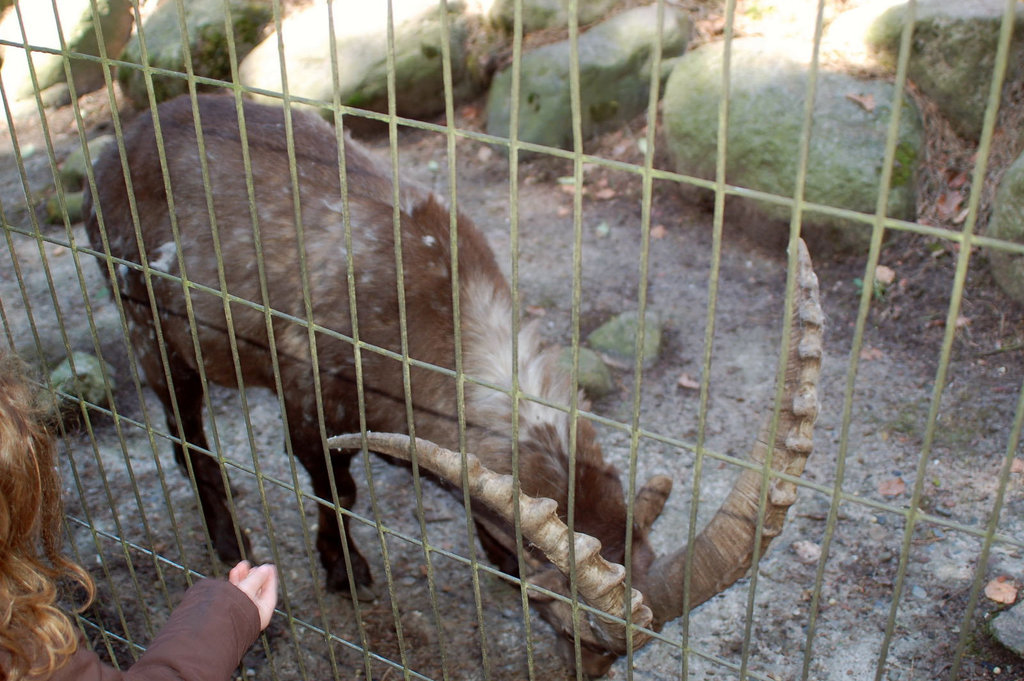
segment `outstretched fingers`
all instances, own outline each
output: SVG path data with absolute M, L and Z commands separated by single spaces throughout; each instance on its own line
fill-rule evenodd
M 254 568 L 246 561 L 242 561 L 229 571 L 229 581 L 247 595 L 258 609 L 262 630 L 268 626 L 276 606 L 278 587 L 278 577 L 276 567 L 272 564 L 265 564 Z

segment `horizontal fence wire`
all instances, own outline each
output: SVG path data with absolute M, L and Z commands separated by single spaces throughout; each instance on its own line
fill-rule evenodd
M 0 195 L 5 252 L 0 260 L 0 312 L 7 350 L 43 360 L 67 356 L 74 371 L 82 347 L 99 358 L 102 400 L 88 399 L 41 379 L 56 408 L 73 415 L 60 427 L 70 555 L 94 575 L 102 601 L 75 620 L 88 644 L 122 667 L 138 659 L 186 587 L 204 576 L 224 576 L 211 532 L 197 506 L 200 485 L 192 461 L 216 461 L 238 543 L 280 566 L 282 577 L 277 619 L 243 662 L 243 675 L 259 678 L 541 678 L 565 670 L 531 598 L 562 601 L 578 623 L 599 617 L 578 594 L 575 567 L 565 593 L 506 573 L 479 554 L 466 466 L 453 507 L 414 458 L 410 472 L 383 466 L 369 456 L 357 461 L 361 506 L 344 506 L 327 441 L 330 436 L 319 351 L 326 341 L 345 343 L 355 356 L 360 431 L 370 430 L 364 357 L 400 363 L 405 427 L 414 436 L 419 422 L 413 400 L 414 371 L 454 381 L 458 450 L 466 454 L 470 391 L 498 393 L 511 404 L 513 480 L 520 488 L 521 410 L 542 407 L 567 416 L 569 452 L 576 451 L 579 420 L 595 424 L 616 453 L 629 501 L 626 546 L 634 539 L 635 499 L 646 452 L 659 447 L 692 468 L 673 472 L 682 502 L 665 511 L 691 546 L 717 502 L 716 468 L 761 472 L 760 520 L 753 552 L 755 567 L 730 599 L 738 648 L 716 647 L 698 629 L 709 603 L 661 631 L 644 631 L 654 639 L 647 649 L 629 646 L 616 671 L 628 678 L 779 678 L 764 656 L 764 602 L 778 597 L 771 558 L 789 547 L 763 547 L 762 531 L 771 482 L 793 483 L 825 516 L 805 533 L 818 533 L 821 552 L 805 582 L 808 599 L 789 638 L 801 650 L 792 677 L 821 678 L 836 554 L 841 553 L 843 524 L 881 518 L 899 534 L 895 579 L 877 617 L 871 672 L 879 680 L 904 663 L 900 639 L 920 535 L 940 529 L 975 546 L 946 676 L 964 679 L 992 553 L 1024 551 L 1024 539 L 1005 521 L 1024 420 L 1024 391 L 1014 401 L 983 518 L 965 519 L 924 507 L 930 465 L 937 451 L 969 269 L 979 248 L 1024 256 L 1024 245 L 978 233 L 982 193 L 1010 54 L 1015 2 L 1007 0 L 965 222 L 959 231 L 886 216 L 902 99 L 897 97 L 888 130 L 876 211 L 870 214 L 807 201 L 804 197 L 825 3 L 819 3 L 793 196 L 781 196 L 728 183 L 726 135 L 719 135 L 715 179 L 698 178 L 656 166 L 661 42 L 654 49 L 642 162 L 618 161 L 585 150 L 579 58 L 579 0 L 568 2 L 572 149 L 558 149 L 518 139 L 524 33 L 521 2 L 513 3 L 511 131 L 507 139 L 458 125 L 447 2 L 440 0 L 444 121 L 424 121 L 398 115 L 394 21 L 387 23 L 387 112 L 370 111 L 341 103 L 337 58 L 332 62 L 333 101 L 318 101 L 289 92 L 283 37 L 277 43 L 283 85 L 278 93 L 240 85 L 231 4 L 224 2 L 230 81 L 196 75 L 188 46 L 187 5 L 175 0 L 186 57 L 182 72 L 150 66 L 144 30 L 136 32 L 144 66 L 108 56 L 101 36 L 98 57 L 61 48 L 0 39 L 9 60 L 13 53 L 62 56 L 71 96 L 71 127 L 87 159 L 87 189 L 99 190 L 86 140 L 90 132 L 71 73 L 77 62 L 104 65 L 104 93 L 123 173 L 131 166 L 113 68 L 142 72 L 150 109 L 158 107 L 158 77 L 183 81 L 192 103 L 205 209 L 217 262 L 217 285 L 190 278 L 184 253 L 188 238 L 177 223 L 179 197 L 158 115 L 153 119 L 179 275 L 155 268 L 143 245 L 146 220 L 129 185 L 130 213 L 143 264 L 113 255 L 110 242 L 90 243 L 68 215 L 69 191 L 59 177 L 61 149 L 39 92 L 30 108 L 18 108 L 0 81 L 9 142 L 1 152 L 18 188 Z M 560 267 L 569 275 L 562 336 L 570 348 L 571 400 L 564 404 L 526 390 L 518 361 L 512 361 L 509 386 L 467 371 L 463 338 L 456 332 L 452 367 L 422 361 L 410 351 L 411 328 L 405 297 L 409 284 L 403 242 L 404 135 L 440 136 L 450 248 L 454 329 L 463 322 L 458 206 L 481 187 L 459 173 L 460 151 L 487 146 L 507 155 L 507 224 L 487 233 L 503 246 L 512 292 L 511 349 L 519 357 L 521 320 L 537 290 L 522 269 L 532 251 L 534 207 L 524 205 L 523 177 L 531 178 L 531 154 L 571 169 L 570 244 Z M 790 208 L 786 286 L 772 315 L 795 305 L 796 247 L 805 213 L 843 218 L 871 236 L 847 345 L 830 352 L 829 435 L 820 436 L 810 463 L 822 472 L 808 479 L 747 460 L 714 432 L 716 363 L 721 362 L 722 308 L 735 286 L 721 278 L 730 254 L 726 204 L 739 198 Z M 685 348 L 700 371 L 693 430 L 646 425 L 659 370 L 642 365 L 643 326 L 637 338 L 635 358 L 625 370 L 623 408 L 580 402 L 579 375 L 589 291 L 586 177 L 597 170 L 640 182 L 633 302 L 640 318 L 654 306 L 648 292 L 662 265 L 652 254 L 651 232 L 661 183 L 713 191 L 706 280 L 700 348 Z M 878 266 L 889 234 L 922 236 L 958 248 L 944 324 L 907 499 L 892 501 L 862 496 L 855 460 L 866 413 L 859 394 Z M 375 144 L 389 171 L 401 348 L 368 344 L 360 334 L 351 213 L 344 127 L 355 118 L 386 124 L 386 139 Z M 311 225 L 305 223 L 294 118 L 305 104 L 330 111 L 343 213 L 349 334 L 319 322 L 313 307 L 314 272 L 305 258 Z M 301 314 L 272 307 L 252 159 L 242 104 L 252 94 L 276 98 L 283 107 L 289 173 L 282 177 L 298 239 Z M 189 442 L 174 398 L 166 425 L 140 366 L 143 350 L 130 332 L 132 304 L 117 282 L 129 274 L 145 279 L 164 381 L 177 380 L 152 291 L 170 285 L 181 291 L 202 393 L 210 445 Z M 254 300 L 230 293 L 214 187 L 221 168 L 208 162 L 198 94 L 210 88 L 234 99 L 239 130 L 261 298 Z M 288 431 L 290 415 L 281 363 L 291 361 L 274 339 L 284 325 L 302 330 L 313 381 L 308 413 L 316 422 L 329 495 L 314 492 L 286 434 L 282 456 L 275 438 Z M 327 593 L 315 534 L 324 518 L 334 519 L 371 557 L 381 591 L 374 602 Z M 221 389 L 206 373 L 195 302 L 214 297 L 225 318 L 234 390 Z M 260 316 L 267 336 L 276 398 L 246 388 L 243 342 L 231 320 L 249 311 Z M 46 227 L 35 210 L 39 192 L 29 166 L 49 173 L 62 224 Z M 535 559 L 523 538 L 519 504 L 514 503 L 514 571 L 527 576 Z M 723 91 L 728 91 L 736 1 L 725 2 Z M 771 384 L 771 441 L 778 426 L 786 376 L 782 365 L 763 385 Z M 894 85 L 902 93 L 914 34 L 909 20 L 903 29 Z M 570 456 L 568 527 L 578 526 L 576 459 Z M 794 334 L 788 316 L 775 330 L 779 353 L 763 348 L 768 369 Z M 587 645 L 578 629 L 567 637 L 579 679 Z M 19 140 L 31 127 L 42 138 L 44 163 Z M 170 471 L 168 448 L 183 449 L 185 476 Z M 334 16 L 349 7 L 336 1 L 325 4 L 335 54 Z M 600 616 L 638 629 L 629 610 Z M 730 100 L 724 96 L 718 112 L 719 130 L 729 126 Z M 284 8 L 274 0 L 272 25 L 281 37 Z M 626 553 L 625 584 L 634 585 L 635 556 Z M 692 556 L 685 572 L 684 601 L 690 599 Z M 343 540 L 344 562 L 350 576 L 354 560 Z M 476 631 L 453 631 L 453 620 Z M 132 0 L 136 18 L 146 10 Z

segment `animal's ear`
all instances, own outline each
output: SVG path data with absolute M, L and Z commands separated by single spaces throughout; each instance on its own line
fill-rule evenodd
M 539 587 L 548 591 L 561 594 L 564 590 L 565 586 L 564 578 L 561 573 L 554 569 L 545 569 L 528 577 L 526 580 L 529 585 Z M 532 603 L 545 603 L 554 600 L 550 594 L 533 589 L 528 589 L 528 595 Z
M 413 216 L 420 218 L 424 217 L 438 219 L 442 220 L 438 223 L 447 226 L 449 207 L 447 202 L 433 192 L 427 192 L 423 197 L 412 206 L 411 212 Z

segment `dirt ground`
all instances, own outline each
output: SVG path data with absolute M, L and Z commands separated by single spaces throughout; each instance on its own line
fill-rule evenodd
M 684 664 L 682 621 L 669 624 L 660 638 L 613 668 L 611 678 L 677 679 L 685 668 L 694 679 L 768 678 L 863 679 L 910 681 L 943 678 L 959 663 L 962 679 L 1024 679 L 1024 663 L 988 638 L 984 621 L 1001 606 L 971 590 L 999 577 L 1024 581 L 1024 473 L 1017 469 L 999 486 L 1007 456 L 1024 373 L 1024 311 L 1001 295 L 988 274 L 983 251 L 972 252 L 943 386 L 935 389 L 959 250 L 950 242 L 913 235 L 892 235 L 880 259 L 896 276 L 873 297 L 861 344 L 853 344 L 866 255 L 816 260 L 827 321 L 827 358 L 821 382 L 822 409 L 803 489 L 787 526 L 751 576 L 690 614 Z M 553 648 L 551 627 L 523 609 L 520 592 L 482 565 L 475 580 L 470 558 L 483 553 L 470 537 L 463 507 L 431 481 L 413 486 L 409 470 L 357 458 L 360 491 L 355 536 L 376 571 L 381 598 L 356 606 L 347 597 L 323 593 L 323 573 L 310 542 L 316 516 L 305 475 L 284 455 L 277 398 L 259 390 L 247 394 L 248 420 L 235 392 L 212 388 L 208 421 L 227 460 L 240 520 L 259 560 L 274 560 L 282 571 L 282 612 L 243 663 L 242 674 L 258 679 L 557 679 L 571 676 Z M 67 498 L 73 551 L 99 582 L 99 602 L 87 612 L 85 631 L 93 644 L 123 662 L 149 640 L 185 587 L 182 567 L 203 574 L 224 573 L 206 544 L 190 486 L 175 468 L 159 406 L 128 361 L 119 318 L 93 257 L 72 247 L 86 245 L 80 225 L 36 225 L 32 211 L 52 193 L 51 155 L 59 161 L 78 143 L 79 125 L 70 107 L 49 113 L 45 128 L 32 110 L 4 126 L 0 168 L 0 206 L 7 231 L 0 247 L 0 301 L 5 333 L 25 357 L 52 363 L 71 349 L 101 354 L 111 364 L 116 419 L 95 410 L 65 437 Z M 582 218 L 581 335 L 621 311 L 636 309 L 641 282 L 666 331 L 659 360 L 642 378 L 639 424 L 646 431 L 692 444 L 699 438 L 699 392 L 682 384 L 701 378 L 712 258 L 712 215 L 682 202 L 670 182 L 653 183 L 647 272 L 641 273 L 642 187 L 637 174 L 587 167 Z M 728 224 L 721 254 L 705 436 L 709 451 L 742 457 L 771 401 L 780 339 L 786 259 L 757 235 Z M 539 318 L 548 341 L 565 345 L 572 339 L 573 197 L 558 179 L 573 174 L 569 161 L 533 159 L 521 164 L 518 221 L 520 295 L 528 317 Z M 502 264 L 510 264 L 509 163 L 485 145 L 460 138 L 455 156 L 460 207 L 486 232 Z M 685 543 L 693 499 L 693 451 L 645 438 L 639 447 L 638 479 L 665 472 L 678 483 L 654 534 L 660 551 Z M 398 141 L 401 164 L 408 173 L 447 194 L 446 138 L 434 132 L 402 130 Z M 698 523 L 711 516 L 736 474 L 730 465 L 708 458 L 699 484 Z M 640 164 L 642 120 L 588 146 L 599 156 Z M 614 392 L 594 402 L 593 412 L 629 426 L 634 400 L 632 372 L 616 371 Z M 82 98 L 82 130 L 90 137 L 109 128 L 104 92 Z M 606 453 L 626 471 L 629 429 L 600 426 Z M 458 110 L 459 128 L 480 129 L 479 105 Z M 250 472 L 256 459 L 265 477 L 266 504 Z M 819 579 L 813 551 L 828 544 Z M 366 143 L 386 153 L 387 137 L 373 136 Z M 992 524 L 998 540 L 986 547 L 981 536 Z M 935 427 L 928 431 L 929 410 L 938 396 Z M 431 549 L 428 566 L 421 543 L 424 529 Z M 836 504 L 834 533 L 825 522 Z

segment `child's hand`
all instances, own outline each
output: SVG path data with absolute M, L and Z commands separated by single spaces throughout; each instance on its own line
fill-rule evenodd
M 265 564 L 252 569 L 248 561 L 241 561 L 229 572 L 228 581 L 246 594 L 258 608 L 262 631 L 267 627 L 273 614 L 277 599 L 277 572 L 274 564 Z

